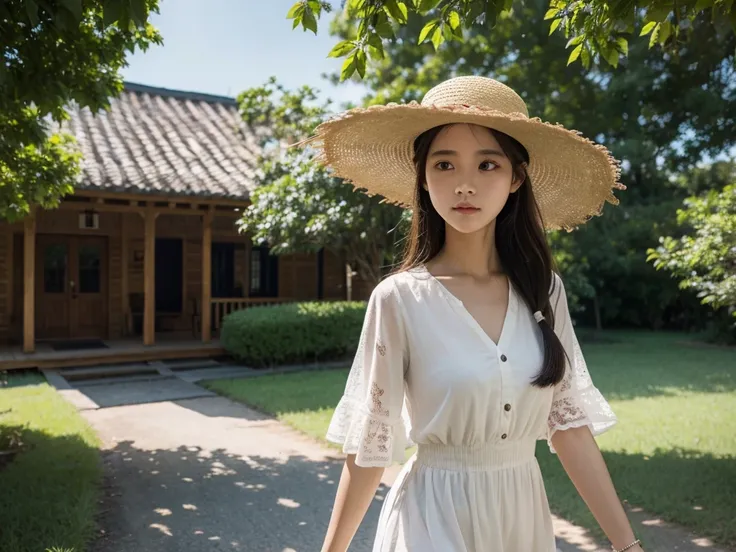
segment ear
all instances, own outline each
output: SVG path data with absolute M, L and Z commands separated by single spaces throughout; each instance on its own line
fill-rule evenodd
M 519 171 L 523 171 L 523 176 L 516 173 L 514 173 L 514 179 L 511 185 L 510 193 L 515 193 L 521 186 L 527 178 L 527 165 L 528 164 L 524 163 L 520 166 Z

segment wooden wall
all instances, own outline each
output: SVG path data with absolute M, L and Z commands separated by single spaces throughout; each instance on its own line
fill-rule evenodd
M 144 219 L 139 213 L 99 212 L 99 228 L 95 230 L 79 229 L 78 212 L 62 210 L 38 212 L 37 234 L 94 235 L 107 237 L 108 265 L 108 338 L 118 338 L 124 335 L 129 324 L 128 301 L 123 295 L 123 272 L 127 266 L 128 285 L 127 294 L 143 292 L 143 261 L 139 258 L 144 248 Z M 191 329 L 193 308 L 200 308 L 201 288 L 202 219 L 195 216 L 161 214 L 156 221 L 156 237 L 183 239 L 183 287 L 182 315 L 165 320 L 170 329 L 187 331 Z M 23 223 L 9 224 L 0 220 L 0 342 L 19 342 L 22 336 L 23 290 Z M 297 254 L 279 256 L 279 296 L 301 300 L 317 299 L 321 293 L 318 287 L 318 256 L 314 254 Z M 239 233 L 235 224 L 236 217 L 217 214 L 213 221 L 212 242 L 235 242 L 246 246 L 237 251 L 235 260 L 236 282 L 244 282 L 247 295 L 249 279 L 248 273 L 251 243 L 248 237 Z M 346 296 L 344 263 L 334 255 L 326 252 L 324 256 L 322 293 L 324 299 L 342 299 Z M 354 298 L 368 295 L 353 281 Z M 36 266 L 37 278 L 43 267 Z M 127 251 L 127 258 L 123 258 L 123 251 Z

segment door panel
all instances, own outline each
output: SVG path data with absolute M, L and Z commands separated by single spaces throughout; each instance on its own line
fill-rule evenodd
M 36 249 L 36 264 L 37 268 L 36 279 L 36 318 L 35 322 L 37 337 L 41 339 L 66 338 L 71 337 L 71 326 L 70 322 L 71 306 L 69 283 L 71 278 L 70 269 L 70 244 L 68 238 L 61 236 L 39 236 Z
M 71 291 L 72 300 L 71 317 L 71 332 L 73 337 L 77 338 L 106 337 L 107 329 L 107 306 L 106 239 L 99 237 L 78 237 L 72 239 L 72 251 L 74 262 L 74 285 Z

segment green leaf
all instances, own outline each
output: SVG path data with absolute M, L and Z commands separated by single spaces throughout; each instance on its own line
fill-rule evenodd
M 35 26 L 39 24 L 38 11 L 38 7 L 34 0 L 25 0 L 26 11 L 32 26 Z
M 661 26 L 662 25 L 658 23 L 655 27 L 651 34 L 649 42 L 649 48 L 651 48 L 657 43 L 659 32 Z
M 432 42 L 436 51 L 442 43 L 444 41 L 440 27 L 437 27 L 433 33 L 432 38 Z
M 432 10 L 439 4 L 440 0 L 422 0 L 419 4 L 418 9 L 419 13 L 424 15 Z
M 647 9 L 646 15 L 645 17 L 647 21 L 661 22 L 667 18 L 672 10 L 672 6 L 658 6 L 651 8 Z
M 63 4 L 66 9 L 73 15 L 76 21 L 80 21 L 82 17 L 82 4 L 81 0 L 64 0 Z
M 299 1 L 292 6 L 287 14 L 286 19 L 293 19 L 297 17 L 303 13 L 305 8 L 303 2 Z
M 552 18 L 556 17 L 560 10 L 556 8 L 552 8 L 547 11 L 544 17 L 544 20 L 552 19 Z
M 379 36 L 384 39 L 390 39 L 394 38 L 393 29 L 389 21 L 387 16 L 383 11 L 378 14 L 376 25 L 375 23 L 375 29 Z
M 350 55 L 346 58 L 342 66 L 341 71 L 341 81 L 345 81 L 352 76 L 356 69 L 356 55 L 358 51 L 356 50 Z
M 646 24 L 645 24 L 640 33 L 640 36 L 644 36 L 652 32 L 657 25 L 657 22 L 650 22 Z
M 616 41 L 619 50 L 624 56 L 628 56 L 629 49 L 628 48 L 628 40 L 622 37 L 619 37 Z
M 148 15 L 146 0 L 130 0 L 131 4 L 129 5 L 131 6 L 132 18 L 136 25 L 141 26 L 145 25 L 147 23 Z M 80 14 L 79 19 L 81 19 L 81 0 L 79 0 L 80 6 Z
M 550 28 L 549 35 L 552 35 L 562 22 L 562 19 L 556 19 L 551 23 Z
M 104 25 L 108 26 L 112 25 L 116 22 L 121 21 L 123 15 L 122 12 L 122 3 L 118 0 L 105 0 L 103 7 L 103 21 Z
M 584 41 L 585 37 L 586 36 L 582 34 L 576 36 L 569 40 L 565 48 L 569 48 L 571 46 L 575 46 L 580 44 Z
M 583 47 L 581 54 L 581 59 L 583 66 L 587 69 L 590 67 L 591 57 L 589 49 L 587 47 Z
M 311 30 L 316 36 L 317 32 L 317 21 L 315 17 L 314 12 L 310 9 L 305 9 L 302 21 L 302 24 L 305 30 Z
M 368 36 L 367 43 L 369 47 L 369 54 L 372 59 L 385 59 L 385 54 L 383 44 L 380 37 L 377 34 L 373 33 Z
M 456 11 L 451 11 L 447 20 L 452 30 L 455 30 L 459 28 L 461 24 L 460 14 Z
M 577 60 L 578 58 L 581 54 L 583 48 L 583 44 L 580 44 L 572 51 L 568 59 L 567 65 L 569 65 Z
M 700 12 L 705 10 L 713 5 L 713 0 L 697 0 L 694 9 L 695 12 Z
M 392 18 L 402 25 L 407 23 L 408 12 L 405 4 L 396 0 L 386 0 L 385 5 L 384 4 L 385 9 Z
M 604 51 L 601 52 L 601 54 L 608 63 L 614 68 L 618 67 L 619 59 L 619 53 L 616 48 L 612 47 L 611 45 L 607 45 Z
M 673 29 L 671 24 L 669 20 L 667 20 L 663 22 L 662 21 L 658 37 L 658 41 L 660 45 L 664 46 L 668 39 L 671 35 Z
M 366 64 L 367 60 L 365 52 L 361 50 L 357 50 L 355 57 L 355 63 L 356 69 L 359 74 L 361 78 L 364 78 L 366 68 Z
M 439 22 L 436 18 L 427 22 L 421 31 L 419 35 L 418 44 L 423 43 L 433 30 L 439 25 Z
M 346 40 L 340 42 L 332 48 L 327 57 L 341 57 L 346 55 L 355 48 L 356 44 L 352 41 Z

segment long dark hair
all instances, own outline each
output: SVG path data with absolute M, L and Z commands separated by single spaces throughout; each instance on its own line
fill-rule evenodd
M 531 187 L 531 182 L 525 167 L 529 162 L 528 152 L 516 139 L 494 129 L 489 129 L 512 164 L 513 173 L 524 182 L 517 191 L 511 194 L 496 220 L 496 245 L 504 272 L 508 275 L 511 283 L 532 311 L 541 311 L 545 319 L 539 323 L 544 343 L 544 362 L 541 370 L 531 384 L 540 387 L 547 387 L 557 384 L 564 376 L 566 352 L 554 331 L 554 315 L 550 300 L 550 291 L 554 280 L 555 264 L 546 238 L 542 217 Z M 430 261 L 440 252 L 445 242 L 445 222 L 433 206 L 428 191 L 423 188 L 426 181 L 426 163 L 431 144 L 446 124 L 424 132 L 414 141 L 414 161 L 417 177 L 411 226 L 400 271 L 410 270 Z

